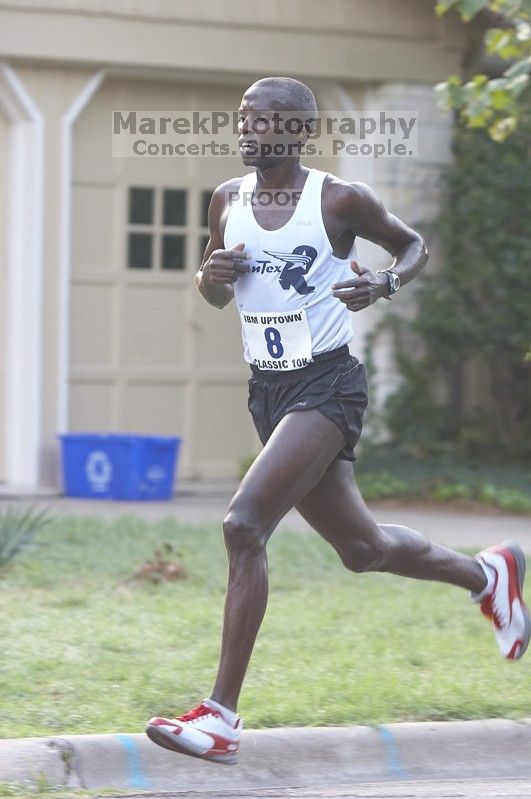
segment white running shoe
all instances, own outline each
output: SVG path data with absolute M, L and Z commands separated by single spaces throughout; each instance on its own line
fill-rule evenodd
M 157 717 L 151 719 L 146 728 L 147 735 L 155 743 L 170 750 L 225 764 L 236 764 L 238 757 L 240 736 L 243 725 L 242 719 L 238 716 L 234 725 L 226 721 L 220 712 L 209 705 L 209 700 L 205 699 L 201 704 L 181 716 L 172 719 Z
M 505 542 L 480 552 L 476 557 L 478 561 L 494 570 L 494 583 L 479 594 L 471 594 L 471 598 L 480 604 L 481 612 L 493 622 L 495 636 L 501 653 L 506 659 L 516 659 L 522 657 L 528 647 L 531 636 L 531 621 L 528 610 L 522 598 L 522 592 L 526 568 L 525 556 L 520 546 L 513 542 Z

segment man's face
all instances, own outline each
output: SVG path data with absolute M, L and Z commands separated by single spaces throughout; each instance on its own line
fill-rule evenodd
M 240 153 L 246 166 L 252 166 L 262 170 L 276 166 L 288 157 L 299 156 L 301 147 L 300 129 L 301 125 L 301 114 L 289 108 L 290 102 L 285 90 L 280 87 L 254 85 L 244 93 L 238 113 L 238 128 Z

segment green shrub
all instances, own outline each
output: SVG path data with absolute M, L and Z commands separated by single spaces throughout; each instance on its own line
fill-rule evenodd
M 482 503 L 493 505 L 498 507 L 505 511 L 519 513 L 531 513 L 531 497 L 525 493 L 517 489 L 503 488 L 498 488 L 490 484 L 485 484 L 479 489 L 477 497 Z
M 429 490 L 429 496 L 438 502 L 473 501 L 496 507 L 508 512 L 521 513 L 531 513 L 531 497 L 524 492 L 517 489 L 498 487 L 488 483 L 478 486 L 454 482 L 440 482 Z
M 474 492 L 470 487 L 463 483 L 446 482 L 441 482 L 432 488 L 429 492 L 429 496 L 433 499 L 439 502 L 447 502 L 467 500 L 472 499 Z
M 498 492 L 497 504 L 502 510 L 520 513 L 531 513 L 531 498 L 516 489 L 499 489 Z
M 367 472 L 356 475 L 357 484 L 364 499 L 369 501 L 373 500 L 404 497 L 412 494 L 412 488 L 410 484 L 396 477 L 389 472 L 382 471 L 380 472 Z
M 480 486 L 478 490 L 477 496 L 478 500 L 484 504 L 495 505 L 497 504 L 497 498 L 499 493 L 499 489 L 495 486 L 489 483 Z

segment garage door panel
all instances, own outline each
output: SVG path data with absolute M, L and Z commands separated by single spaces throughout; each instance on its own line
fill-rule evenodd
M 87 185 L 75 185 L 73 189 L 73 263 L 74 269 L 90 269 L 99 272 L 112 272 L 114 267 L 112 250 L 113 236 L 113 222 L 115 195 L 115 190 L 113 186 Z
M 214 463 L 232 464 L 232 473 L 236 474 L 239 461 L 256 451 L 251 418 L 247 410 L 247 381 L 231 384 L 221 382 L 209 381 L 198 386 L 197 391 L 195 425 L 194 429 L 197 457 L 204 472 L 211 475 Z
M 232 303 L 221 311 L 209 305 L 199 297 L 194 305 L 195 333 L 195 342 L 196 364 L 201 367 L 233 367 L 242 363 L 243 351 L 240 320 L 235 308 Z
M 122 351 L 125 365 L 136 367 L 180 367 L 185 361 L 186 299 L 186 288 L 169 285 L 155 286 L 147 285 L 130 286 L 125 289 L 124 306 Z
M 70 386 L 70 416 L 69 431 L 74 432 L 111 432 L 113 428 L 113 409 L 115 388 L 111 382 L 101 382 L 93 383 L 83 380 L 73 380 Z
M 71 289 L 70 306 L 70 321 L 71 339 L 70 356 L 72 368 L 89 368 L 95 366 L 105 366 L 110 367 L 115 364 L 114 319 L 116 295 L 116 288 L 105 285 L 81 284 L 73 284 Z
M 155 435 L 182 435 L 184 427 L 184 413 L 187 389 L 184 382 L 159 382 L 129 382 L 124 386 L 122 401 L 122 426 L 124 431 Z

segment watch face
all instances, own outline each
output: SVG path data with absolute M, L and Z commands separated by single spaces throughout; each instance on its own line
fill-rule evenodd
M 400 281 L 399 276 L 395 273 L 389 271 L 389 284 L 391 293 L 396 292 L 400 287 Z

